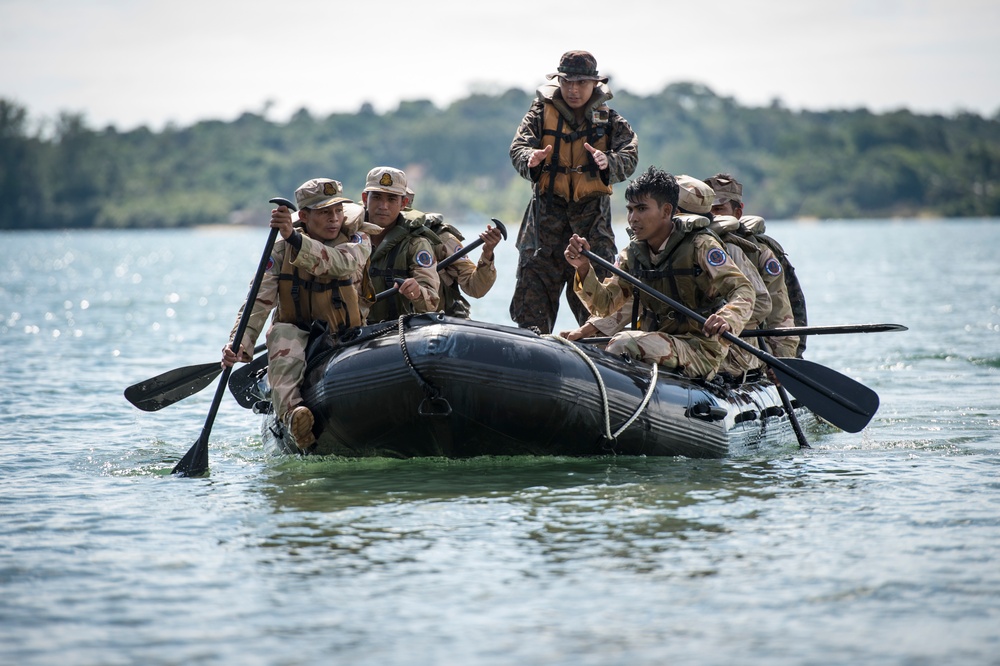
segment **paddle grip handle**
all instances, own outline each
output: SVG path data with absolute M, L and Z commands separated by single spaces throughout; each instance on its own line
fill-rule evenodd
M 442 261 L 438 263 L 437 270 L 440 271 L 466 255 L 476 248 L 484 244 L 484 242 L 480 237 L 473 241 Z M 497 229 L 501 232 L 503 239 L 506 240 L 508 236 L 506 227 L 501 221 L 495 218 L 490 219 L 495 224 Z

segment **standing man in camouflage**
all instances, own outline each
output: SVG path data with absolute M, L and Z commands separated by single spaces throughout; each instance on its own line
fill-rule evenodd
M 612 184 L 626 179 L 634 172 L 638 157 L 638 140 L 629 123 L 606 103 L 614 97 L 607 85 L 608 78 L 599 75 L 595 58 L 587 51 L 570 51 L 562 54 L 557 71 L 546 76 L 557 81 L 540 86 L 535 100 L 520 124 L 510 148 L 511 161 L 518 173 L 533 184 L 533 193 L 520 228 L 517 243 L 519 255 L 515 289 L 510 306 L 510 317 L 522 328 L 534 327 L 543 333 L 550 333 L 555 325 L 561 293 L 573 278 L 573 270 L 561 256 L 569 238 L 575 234 L 586 239 L 597 255 L 612 261 L 616 251 L 611 215 Z M 571 291 L 567 289 L 567 301 L 580 325 L 588 318 L 587 309 Z
M 778 286 L 773 281 L 774 276 L 781 275 L 786 293 L 783 300 L 777 290 L 772 291 L 772 298 L 775 302 L 771 314 L 763 324 L 764 328 L 781 328 L 793 326 L 808 326 L 805 298 L 793 266 L 781 245 L 773 238 L 764 234 L 765 228 L 764 219 L 758 216 L 747 216 L 743 215 L 742 185 L 729 173 L 719 173 L 703 181 L 716 193 L 711 211 L 716 217 L 731 216 L 739 222 L 738 234 L 769 250 L 779 265 L 770 264 L 762 273 L 766 281 L 770 276 L 769 289 Z M 801 358 L 806 347 L 805 336 L 799 337 L 778 337 L 768 341 L 775 356 L 796 356 Z
M 236 361 L 249 362 L 257 339 L 271 311 L 276 311 L 266 337 L 268 352 L 268 376 L 272 391 L 272 402 L 278 419 L 289 431 L 299 449 L 306 452 L 315 441 L 313 413 L 303 402 L 300 390 L 305 371 L 305 349 L 313 321 L 325 321 L 333 333 L 363 324 L 356 284 L 370 256 L 371 242 L 366 232 L 373 228 L 357 219 L 350 225 L 345 224 L 344 204 L 353 202 L 344 196 L 342 184 L 335 180 L 319 178 L 307 181 L 296 190 L 295 197 L 300 217 L 294 224 L 289 209 L 282 205 L 272 211 L 270 226 L 279 230 L 280 237 L 275 243 L 255 302 L 251 304 L 252 313 L 237 355 L 228 344 L 223 351 L 223 364 L 231 367 Z M 244 303 L 239 311 L 230 341 L 248 304 Z
M 402 213 L 408 199 L 406 174 L 401 170 L 385 166 L 373 168 L 368 174 L 362 197 L 366 212 L 366 220 L 382 230 L 372 237 L 372 252 L 368 271 L 372 292 L 369 296 L 392 289 L 396 280 L 400 280 L 398 292 L 379 301 L 367 297 L 362 305 L 369 324 L 398 319 L 402 314 L 432 312 L 438 310 L 440 282 L 436 268 L 435 247 L 442 242 L 424 223 L 423 218 L 407 219 Z

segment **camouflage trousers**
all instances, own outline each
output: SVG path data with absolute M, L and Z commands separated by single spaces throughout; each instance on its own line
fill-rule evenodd
M 565 259 L 563 252 L 569 240 L 569 231 L 556 247 L 543 247 L 537 254 L 532 250 L 521 251 L 516 276 L 516 283 L 509 310 L 511 318 L 521 328 L 537 327 L 542 333 L 552 333 L 558 313 L 560 297 L 565 289 L 567 302 L 578 324 L 582 325 L 590 316 L 588 309 L 574 293 L 572 287 L 575 270 Z M 615 248 L 612 242 L 591 241 L 592 251 L 610 262 L 614 261 Z M 607 274 L 601 269 L 595 269 L 598 275 Z
M 766 368 L 768 364 L 749 352 L 735 345 L 730 345 L 726 356 L 718 371 L 736 377 L 748 371 Z M 777 337 L 743 339 L 748 343 L 757 348 L 778 358 L 789 357 L 795 357 L 798 342 L 798 338 L 793 336 L 783 337 Z M 755 328 L 754 324 L 748 324 L 747 328 Z
M 544 249 L 536 255 L 533 251 L 521 252 L 516 274 L 516 283 L 510 306 L 510 317 L 522 328 L 537 327 L 541 333 L 552 333 L 558 313 L 560 297 L 565 289 L 566 300 L 575 318 L 582 325 L 590 315 L 586 307 L 567 285 L 571 283 L 575 269 L 566 262 L 560 251 L 556 256 L 554 251 Z
M 300 389 L 305 373 L 305 353 L 309 333 L 292 324 L 276 322 L 272 324 L 266 335 L 266 342 L 268 350 L 268 379 L 271 389 L 271 400 L 278 419 L 282 420 L 291 409 L 302 402 Z
M 580 326 L 590 317 L 587 308 L 572 291 L 575 269 L 567 263 L 563 254 L 571 236 L 575 233 L 587 239 L 593 253 L 613 263 L 616 252 L 614 232 L 611 226 L 611 205 L 609 196 L 598 196 L 579 202 L 568 202 L 560 197 L 540 195 L 536 193 L 528 204 L 518 234 L 517 245 L 519 256 L 514 293 L 510 303 L 509 312 L 512 319 L 521 328 L 537 327 L 542 333 L 551 333 L 556 322 L 561 294 L 565 289 L 567 302 Z M 608 273 L 603 269 L 594 266 L 597 279 L 603 279 Z
M 626 354 L 632 358 L 656 364 L 667 370 L 678 371 L 689 377 L 711 379 L 715 376 L 727 351 L 728 343 L 687 334 L 679 335 L 670 335 L 665 333 L 634 331 L 629 330 L 620 332 L 613 336 L 605 350 L 613 354 Z
M 749 371 L 759 369 L 765 366 L 765 363 L 749 352 L 736 345 L 730 344 L 725 357 L 720 366 L 718 371 L 734 377 L 738 377 Z M 755 347 L 759 347 L 755 340 L 747 339 L 745 341 Z

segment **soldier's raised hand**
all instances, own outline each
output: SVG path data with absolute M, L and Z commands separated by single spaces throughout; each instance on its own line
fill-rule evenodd
M 537 149 L 533 151 L 528 161 L 528 167 L 533 168 L 541 164 L 552 153 L 553 147 L 551 144 L 542 149 Z

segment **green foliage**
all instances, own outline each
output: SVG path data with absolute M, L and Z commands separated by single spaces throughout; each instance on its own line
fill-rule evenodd
M 532 188 L 509 165 L 509 144 L 534 95 L 514 88 L 498 95 L 473 94 L 440 110 L 427 100 L 405 101 L 394 111 L 379 115 L 367 104 L 356 113 L 316 117 L 303 108 L 282 124 L 248 112 L 232 122 L 209 121 L 155 132 L 143 127 L 126 132 L 90 129 L 81 115 L 61 114 L 46 135 L 32 128 L 26 109 L 0 97 L 0 228 L 170 227 L 237 222 L 264 223 L 272 196 L 291 197 L 296 185 L 320 175 L 342 180 L 349 195 L 359 201 L 367 170 L 380 164 L 394 165 L 407 171 L 420 209 L 440 211 L 453 220 L 499 218 L 516 231 Z M 640 137 L 640 172 L 649 164 L 703 178 L 719 172 L 733 173 L 744 183 L 747 211 L 774 219 L 802 217 L 835 218 L 914 216 L 1000 216 L 1000 116 L 988 119 L 974 114 L 920 116 L 904 110 L 878 115 L 864 109 L 793 113 L 776 102 L 767 107 L 745 107 L 696 83 L 676 83 L 646 98 L 618 90 L 612 104 L 633 126 Z

